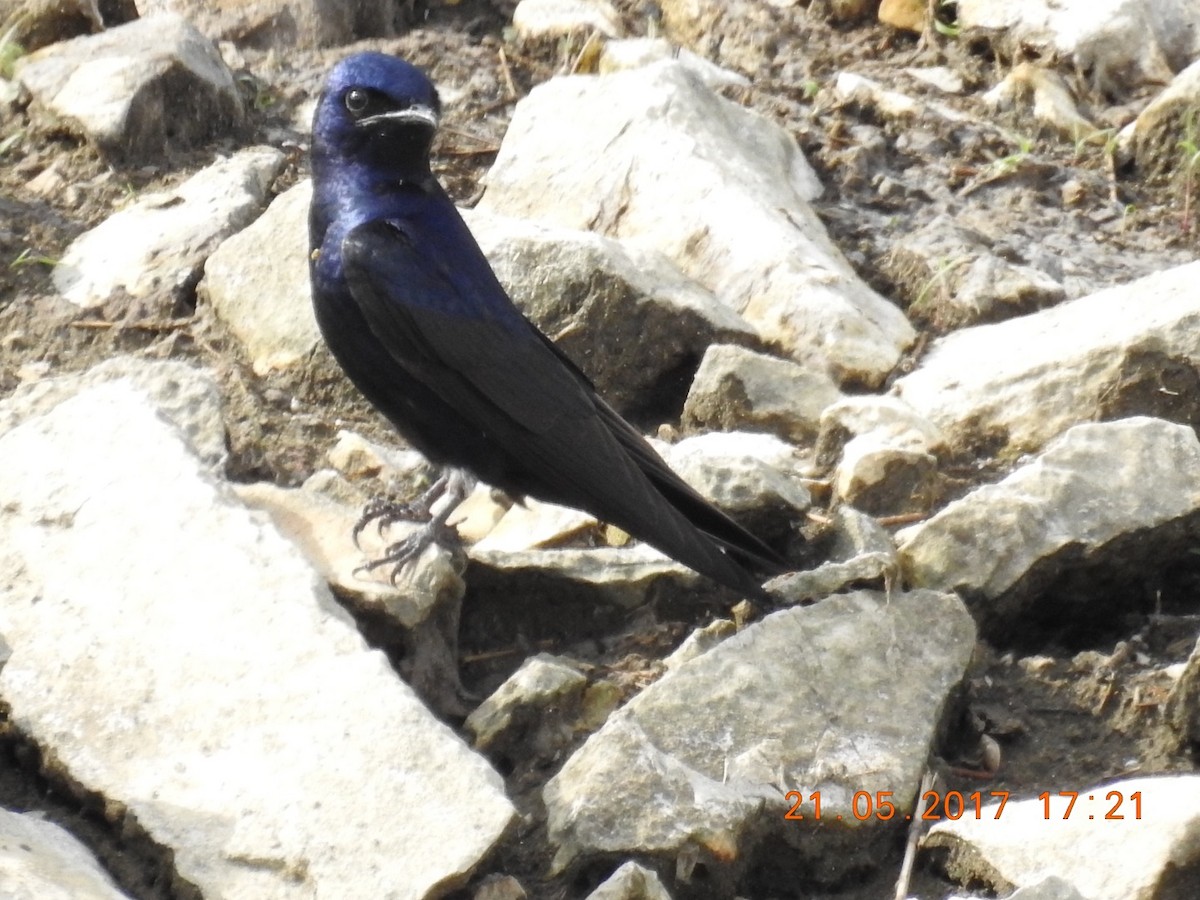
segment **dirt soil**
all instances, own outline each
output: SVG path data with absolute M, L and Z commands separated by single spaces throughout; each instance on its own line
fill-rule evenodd
M 256 377 L 202 303 L 179 302 L 169 317 L 119 303 L 83 314 L 54 296 L 49 269 L 72 240 L 141 193 L 176 185 L 219 152 L 256 142 L 283 147 L 292 160 L 276 186 L 280 192 L 307 173 L 306 136 L 297 121 L 331 63 L 353 49 L 377 48 L 402 55 L 429 71 L 446 98 L 447 118 L 436 151 L 436 170 L 459 204 L 473 205 L 518 97 L 579 59 L 580 40 L 516 45 L 506 31 L 509 10 L 475 0 L 430 8 L 426 22 L 400 38 L 329 50 L 271 54 L 246 48 L 236 66 L 251 112 L 250 132 L 230 141 L 133 170 L 114 168 L 61 125 L 25 110 L 0 128 L 0 397 L 25 380 L 86 369 L 119 352 L 195 361 L 217 373 L 228 407 L 231 479 L 297 484 L 321 466 L 338 428 L 351 427 L 377 439 L 396 440 L 365 403 L 330 402 L 344 387 Z M 727 95 L 780 122 L 795 136 L 827 188 L 817 207 L 832 236 L 866 281 L 908 310 L 926 286 L 906 280 L 889 255 L 896 240 L 942 213 L 960 222 L 987 221 L 1003 238 L 991 249 L 1008 260 L 1038 264 L 1049 253 L 1060 261 L 1071 297 L 1191 260 L 1197 249 L 1196 204 L 1182 175 L 1151 182 L 1112 168 L 1102 146 L 1076 144 L 1039 132 L 1026 109 L 999 118 L 984 114 L 976 93 L 993 85 L 1013 64 L 982 41 L 942 39 L 923 47 L 918 37 L 871 24 L 835 27 L 797 7 L 776 38 L 777 62 L 769 76 Z M 1187 659 L 1198 633 L 1195 564 L 1171 573 L 1147 573 L 1145 594 L 1119 624 L 1082 622 L 1073 630 L 1023 634 L 1020 646 L 980 646 L 939 765 L 946 790 L 1010 790 L 1014 798 L 1086 787 L 1117 775 L 1194 769 L 1193 757 L 1163 728 L 1164 667 Z M 538 649 L 573 654 L 628 696 L 660 675 L 660 661 L 694 627 L 729 611 L 717 603 L 683 607 L 656 604 L 632 614 L 604 613 L 570 601 L 555 611 L 500 609 L 469 592 L 463 623 L 464 681 L 483 694 Z M 45 778 L 39 752 L 9 728 L 0 742 L 0 804 L 43 811 L 91 844 L 128 893 L 137 898 L 193 897 L 196 892 L 174 875 L 168 853 L 153 846 L 121 812 Z M 592 870 L 550 880 L 538 795 L 551 770 L 513 765 L 505 775 L 526 820 L 455 897 L 469 897 L 488 876 L 511 873 L 537 898 L 580 898 L 605 872 Z M 836 102 L 831 87 L 838 71 L 850 70 L 917 96 L 935 97 L 903 69 L 930 65 L 951 66 L 968 85 L 964 96 L 934 98 L 969 115 L 969 123 L 883 121 L 870 109 Z M 893 855 L 876 873 L 805 896 L 889 897 L 906 834 L 896 832 Z M 964 447 L 953 469 L 959 492 L 1003 474 L 1003 465 Z M 1119 126 L 1136 112 L 1137 101 L 1117 107 L 1075 79 L 1085 112 Z M 933 859 L 921 857 L 912 895 L 939 899 L 955 892 Z M 905 369 L 944 327 L 918 310 L 912 314 L 923 335 Z M 385 625 L 363 622 L 369 638 L 392 652 L 400 643 Z M 633 34 L 649 25 L 639 1 L 620 2 Z

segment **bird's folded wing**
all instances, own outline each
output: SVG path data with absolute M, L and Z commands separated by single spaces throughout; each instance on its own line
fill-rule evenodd
M 585 381 L 582 385 L 513 305 L 488 267 L 473 243 L 463 248 L 466 259 L 450 260 L 443 249 L 416 241 L 412 235 L 390 223 L 376 221 L 353 230 L 342 243 L 343 264 L 352 295 L 371 328 L 401 366 L 482 427 L 498 414 L 536 434 L 546 434 L 565 419 L 595 415 Z

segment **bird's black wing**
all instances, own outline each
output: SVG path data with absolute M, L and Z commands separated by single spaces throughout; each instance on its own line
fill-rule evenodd
M 768 548 L 705 501 L 667 467 L 641 436 L 596 396 L 587 380 L 512 304 L 452 206 L 436 211 L 433 223 L 396 219 L 368 223 L 351 231 L 340 248 L 350 293 L 374 334 L 400 366 L 434 392 L 520 466 L 519 486 L 536 497 L 585 510 L 621 527 L 691 567 L 730 586 L 749 589 L 752 579 L 718 549 L 718 544 L 776 570 L 782 562 Z

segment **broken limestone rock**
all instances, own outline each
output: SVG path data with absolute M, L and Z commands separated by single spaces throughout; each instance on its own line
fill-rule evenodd
M 625 705 L 573 755 L 544 789 L 557 870 L 599 856 L 634 853 L 670 861 L 690 858 L 703 865 L 713 887 L 732 897 L 741 871 L 770 869 L 783 876 L 806 877 L 817 861 L 832 853 L 849 868 L 873 863 L 872 855 L 894 833 L 861 821 L 853 828 L 835 826 L 837 814 L 850 820 L 852 797 L 867 781 L 902 812 L 911 803 L 950 691 L 960 679 L 974 647 L 974 626 L 956 597 L 927 591 L 892 596 L 864 591 L 829 598 L 817 606 L 778 611 L 669 673 Z M 792 805 L 788 791 L 820 792 L 823 821 L 789 821 L 783 815 Z M 768 834 L 773 851 L 759 857 L 755 852 Z
M 158 160 L 168 150 L 192 147 L 236 130 L 244 120 L 243 105 L 232 75 L 214 45 L 183 18 L 174 14 L 139 19 L 96 34 L 54 44 L 18 61 L 15 76 L 41 106 L 75 126 L 109 157 L 123 164 Z
M 623 246 L 620 242 L 589 232 L 549 226 L 468 209 L 463 216 L 502 284 L 523 312 L 581 368 L 607 402 L 623 412 L 634 406 L 677 406 L 681 371 L 688 374 L 709 345 L 715 342 L 758 343 L 755 329 L 661 254 Z
M 683 65 L 667 62 L 602 76 L 559 77 L 537 86 L 517 105 L 479 206 L 485 210 L 593 231 L 665 253 L 684 272 L 757 327 L 761 335 L 805 365 L 826 367 L 837 380 L 876 386 L 883 380 L 915 336 L 903 313 L 861 281 L 833 243 L 809 203 L 822 188 L 792 137 L 778 125 L 717 95 Z
M 1091 786 L 1063 786 L 1048 790 L 1048 798 L 1009 799 L 1000 813 L 996 804 L 984 806 L 979 816 L 965 815 L 956 821 L 943 820 L 933 826 L 924 841 L 925 849 L 944 848 L 950 854 L 945 867 L 953 879 L 972 884 L 984 883 L 1001 894 L 1042 883 L 1047 876 L 1056 876 L 1089 900 L 1146 900 L 1186 896 L 1200 877 L 1200 777 L 1192 774 L 1130 779 Z
M 171 191 L 144 195 L 72 242 L 52 272 L 56 288 L 65 298 L 83 308 L 99 307 L 121 290 L 134 300 L 150 299 L 153 312 L 166 319 L 182 304 L 190 305 L 205 262 L 223 239 L 243 228 L 256 218 L 267 202 L 269 187 L 284 163 L 284 153 L 271 147 L 245 149 L 204 169 Z
M 909 584 L 958 592 L 969 601 L 982 632 L 997 640 L 1017 639 L 1037 622 L 1091 625 L 1140 606 L 1146 577 L 1169 559 L 1187 554 L 1200 519 L 1200 443 L 1191 427 L 1157 419 L 1137 417 L 1114 422 L 1074 426 L 1037 457 L 997 483 L 978 488 L 923 522 L 897 534 L 901 565 Z
M 117 888 L 109 875 L 86 847 L 62 827 L 45 820 L 37 813 L 19 813 L 0 809 L 0 896 L 16 900 L 128 900 L 128 896 Z
M 295 366 L 307 358 L 321 340 L 312 306 L 309 279 L 306 223 L 312 183 L 306 179 L 276 198 L 250 226 L 222 242 L 208 260 L 200 286 L 201 296 L 210 302 L 215 313 L 244 345 L 254 370 L 258 375 Z M 271 253 L 260 252 L 263 247 L 273 248 Z
M 188 442 L 193 452 L 213 471 L 220 471 L 227 456 L 222 397 L 215 379 L 204 369 L 178 361 L 157 361 L 117 355 L 83 372 L 58 376 L 22 384 L 0 403 L 0 435 L 30 418 L 45 414 L 68 398 L 97 385 L 118 380 L 135 387 L 152 398 L 156 412 L 174 425 Z
M 177 875 L 205 895 L 308 899 L 317 896 L 421 898 L 464 878 L 501 835 L 514 813 L 499 776 L 425 709 L 378 651 L 371 650 L 297 548 L 211 476 L 145 395 L 118 381 L 94 387 L 0 436 L 0 568 L 0 619 L 12 653 L 0 674 L 0 692 L 14 726 L 43 749 L 47 777 L 101 797 L 119 832 L 125 810 L 153 841 L 170 853 Z
M 1200 351 L 1194 338 L 1200 315 L 1200 294 L 1194 288 L 1200 277 L 1200 261 L 1179 266 L 1038 312 L 999 323 L 963 329 L 936 340 L 916 370 L 896 381 L 892 392 L 940 429 L 954 449 L 977 448 L 990 455 L 1013 458 L 1024 452 L 1036 451 L 1073 424 L 1090 420 L 1117 419 L 1140 413 L 1200 426 Z
M 505 758 L 526 764 L 532 760 L 551 762 L 570 741 L 575 723 L 582 711 L 582 701 L 588 679 L 569 661 L 541 653 L 526 660 L 519 669 L 469 715 L 464 724 L 474 737 L 474 746 L 494 759 Z
M 709 347 L 703 356 L 684 405 L 681 423 L 692 428 L 769 432 L 794 443 L 810 442 L 816 435 L 824 410 L 842 398 L 841 392 L 824 372 L 741 347 L 721 344 Z
M 211 3 L 194 0 L 137 0 L 138 13 L 142 16 L 176 13 L 184 15 L 209 37 L 264 49 L 284 49 L 294 47 L 317 47 L 341 45 L 365 38 L 391 36 L 411 3 L 400 0 L 344 0 L 335 4 L 318 0 L 238 0 L 234 2 Z

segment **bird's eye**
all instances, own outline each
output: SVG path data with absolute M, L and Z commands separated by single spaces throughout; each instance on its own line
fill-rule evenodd
M 358 115 L 364 112 L 367 108 L 370 102 L 370 98 L 367 91 L 359 88 L 353 88 L 345 94 L 344 102 L 346 109 L 354 115 Z

